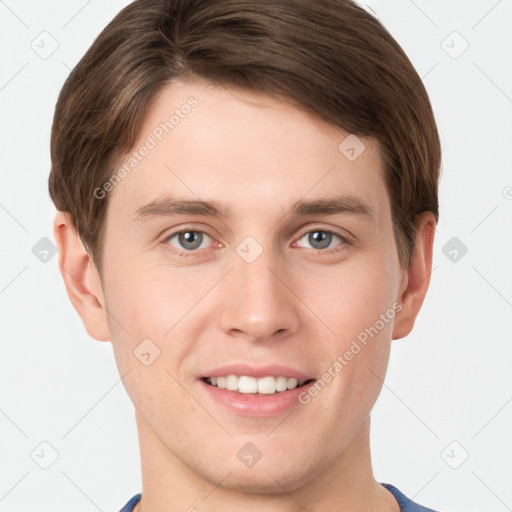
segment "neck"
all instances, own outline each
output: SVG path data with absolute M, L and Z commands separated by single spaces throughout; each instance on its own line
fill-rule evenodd
M 142 498 L 133 512 L 175 512 L 179 511 L 198 512 L 212 512 L 220 510 L 224 512 L 237 512 L 241 510 L 249 512 L 327 512 L 361 512 L 369 510 L 376 512 L 400 512 L 400 507 L 392 494 L 375 480 L 372 471 L 369 441 L 370 420 L 368 416 L 350 442 L 333 464 L 319 469 L 312 475 L 307 475 L 292 488 L 288 484 L 287 489 L 276 481 L 272 492 L 265 492 L 229 487 L 229 475 L 221 475 L 217 481 L 209 480 L 185 464 L 165 447 L 151 430 L 147 423 L 137 413 L 137 421 L 140 447 L 143 490 Z

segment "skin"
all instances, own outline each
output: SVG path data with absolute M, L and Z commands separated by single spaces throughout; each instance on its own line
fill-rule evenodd
M 348 133 L 290 105 L 259 94 L 224 89 L 198 82 L 179 81 L 165 87 L 150 106 L 135 149 L 141 146 L 149 133 L 192 95 L 199 103 L 110 193 L 103 258 L 103 284 L 68 215 L 58 211 L 54 224 L 61 273 L 71 300 L 90 336 L 101 341 L 111 341 L 120 375 L 135 408 L 140 443 L 143 493 L 139 510 L 156 512 L 193 510 L 212 511 L 400 511 L 397 501 L 373 477 L 370 449 L 370 413 L 383 385 L 392 340 L 406 336 L 412 329 L 429 284 L 435 223 L 432 213 L 420 215 L 412 263 L 408 271 L 400 266 L 393 233 L 390 201 L 384 185 L 382 163 L 377 143 L 363 138 L 366 150 L 352 163 L 337 149 Z M 372 326 L 395 303 L 402 309 L 308 404 L 294 406 L 292 413 L 258 419 L 234 413 L 208 397 L 197 376 L 203 371 L 234 362 L 287 364 L 319 379 L 365 328 Z M 185 198 L 214 200 L 233 209 L 231 219 L 182 214 L 133 220 L 136 210 L 166 192 Z M 341 194 L 356 196 L 372 209 L 373 217 L 348 212 L 302 217 L 289 215 L 295 201 L 332 197 Z M 184 255 L 188 247 L 171 235 L 183 228 L 206 232 L 200 247 Z M 148 337 L 160 349 L 160 356 L 146 367 L 132 352 Z M 255 465 L 247 469 L 235 455 L 246 442 L 253 443 L 263 455 Z M 249 235 L 264 249 L 250 265 L 235 249 Z M 318 229 L 349 237 L 345 241 L 335 236 L 322 249 L 307 236 Z

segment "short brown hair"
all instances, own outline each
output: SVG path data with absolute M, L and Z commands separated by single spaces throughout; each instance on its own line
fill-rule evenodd
M 428 96 L 420 78 L 402 49 L 377 19 L 349 0 L 137 0 L 126 7 L 108 24 L 70 74 L 61 91 L 56 106 L 51 137 L 51 170 L 49 178 L 49 193 L 58 210 L 69 212 L 79 235 L 100 273 L 108 198 L 98 200 L 92 192 L 107 181 L 122 158 L 135 143 L 150 102 L 162 88 L 176 79 L 200 79 L 216 85 L 264 93 L 299 107 L 353 134 L 377 140 L 385 168 L 385 180 L 391 203 L 395 238 L 401 266 L 409 267 L 413 248 L 417 214 L 430 210 L 438 221 L 438 188 L 441 154 L 438 132 Z

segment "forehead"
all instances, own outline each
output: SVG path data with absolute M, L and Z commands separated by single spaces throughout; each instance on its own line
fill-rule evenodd
M 271 222 L 275 215 L 289 208 L 299 199 L 347 195 L 360 199 L 377 211 L 390 209 L 384 184 L 382 163 L 377 144 L 367 139 L 359 138 L 302 110 L 264 95 L 237 90 L 230 90 L 198 82 L 177 81 L 164 88 L 151 103 L 134 147 L 119 163 L 118 169 L 124 169 L 123 175 L 110 192 L 109 216 L 116 215 L 131 219 L 141 207 L 165 194 L 218 201 L 236 215 L 257 215 Z

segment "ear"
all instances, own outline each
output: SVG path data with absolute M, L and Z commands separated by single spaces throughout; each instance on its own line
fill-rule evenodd
M 393 333 L 393 339 L 399 339 L 408 335 L 411 331 L 424 300 L 427 291 L 429 286 L 432 269 L 432 259 L 433 245 L 436 223 L 433 212 L 424 212 L 417 217 L 417 227 L 413 252 L 410 267 L 404 272 L 400 290 L 400 301 L 402 308 L 395 318 Z
M 107 319 L 107 313 L 104 296 L 98 271 L 77 233 L 69 213 L 58 211 L 54 220 L 54 236 L 57 244 L 59 255 L 59 268 L 67 290 L 68 295 L 74 307 L 80 316 L 89 335 L 99 341 L 110 341 L 110 334 Z

